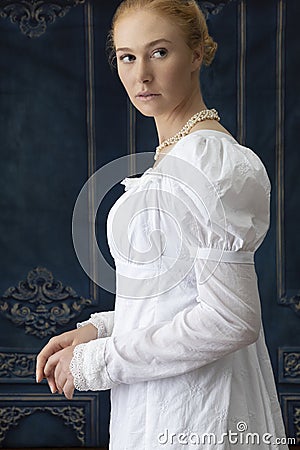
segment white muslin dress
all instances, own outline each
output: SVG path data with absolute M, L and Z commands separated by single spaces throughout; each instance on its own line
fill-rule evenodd
M 232 136 L 219 131 L 197 130 L 180 140 L 162 159 L 155 168 L 150 168 L 139 178 L 122 180 L 126 190 L 112 207 L 107 218 L 107 238 L 116 268 L 116 289 L 115 310 L 93 314 L 89 320 L 77 326 L 93 323 L 98 329 L 98 339 L 76 346 L 70 367 L 77 390 L 100 390 L 111 389 L 110 450 L 203 449 L 229 450 L 254 449 L 289 449 L 283 440 L 286 436 L 261 320 L 260 299 L 253 255 L 261 244 L 269 228 L 270 198 L 270 181 L 262 161 L 252 150 L 239 144 Z

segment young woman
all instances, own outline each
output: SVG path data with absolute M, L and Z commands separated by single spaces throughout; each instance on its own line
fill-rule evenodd
M 209 35 L 204 17 L 194 0 L 124 0 L 114 15 L 111 36 L 119 76 L 133 104 L 144 116 L 154 117 L 160 144 L 156 151 L 156 164 L 137 179 L 124 179 L 126 191 L 110 210 L 107 223 L 108 241 L 116 265 L 117 287 L 115 311 L 96 313 L 78 329 L 52 338 L 37 358 L 37 381 L 47 377 L 52 392 L 64 392 L 67 398 L 72 398 L 74 390 L 111 390 L 110 450 L 139 450 L 195 448 L 204 449 L 288 449 L 280 440 L 285 433 L 260 315 L 260 302 L 253 255 L 265 237 L 269 226 L 270 183 L 264 165 L 253 151 L 239 144 L 221 124 L 217 111 L 207 109 L 202 97 L 199 79 L 201 64 L 209 65 L 213 60 L 217 45 Z M 124 232 L 127 228 L 128 236 L 124 244 Z M 129 236 L 135 245 L 128 246 Z

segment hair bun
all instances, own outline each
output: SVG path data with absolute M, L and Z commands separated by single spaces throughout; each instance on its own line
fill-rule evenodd
M 218 46 L 219 45 L 215 42 L 211 36 L 207 35 L 204 40 L 204 46 L 203 63 L 204 65 L 209 66 L 213 62 Z

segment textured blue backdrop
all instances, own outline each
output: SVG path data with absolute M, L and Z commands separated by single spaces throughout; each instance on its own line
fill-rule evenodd
M 4 17 L 0 18 L 0 134 L 1 138 L 0 217 L 0 406 L 0 447 L 41 447 L 108 446 L 109 392 L 79 394 L 71 403 L 59 395 L 51 396 L 46 384 L 34 384 L 34 356 L 53 334 L 74 328 L 77 321 L 85 320 L 93 311 L 113 309 L 114 296 L 94 285 L 81 268 L 73 248 L 71 229 L 73 207 L 80 189 L 91 174 L 108 162 L 126 154 L 132 155 L 129 171 L 135 171 L 134 152 L 154 152 L 157 141 L 153 120 L 140 116 L 130 105 L 116 74 L 110 71 L 105 52 L 105 41 L 113 13 L 119 1 L 52 0 L 64 17 L 51 16 L 48 1 L 43 2 L 44 22 L 32 6 L 32 22 L 25 21 L 29 2 L 0 0 L 0 11 Z M 200 2 L 207 12 L 210 31 L 219 45 L 215 63 L 202 72 L 201 79 L 205 99 L 209 107 L 218 109 L 222 117 L 222 122 L 241 143 L 253 149 L 264 162 L 272 183 L 271 228 L 256 257 L 266 337 L 272 360 L 289 436 L 297 436 L 300 444 L 300 400 L 299 277 L 300 255 L 299 216 L 299 133 L 299 59 L 297 55 L 299 40 L 299 2 L 295 0 L 234 0 L 227 2 Z M 106 217 L 110 207 L 124 189 L 117 185 L 104 200 L 97 217 L 98 242 L 112 267 L 113 261 L 108 250 L 105 232 Z M 33 435 L 32 429 L 39 426 L 43 432 Z

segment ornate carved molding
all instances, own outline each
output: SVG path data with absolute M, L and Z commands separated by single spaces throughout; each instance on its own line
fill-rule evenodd
M 45 33 L 48 24 L 53 23 L 58 18 L 64 17 L 72 7 L 85 3 L 85 0 L 21 0 L 17 1 L 11 0 L 2 0 L 0 4 L 0 17 L 10 19 L 12 23 L 17 24 L 23 34 L 30 38 L 38 37 Z
M 29 272 L 25 281 L 20 281 L 17 287 L 9 287 L 0 300 L 0 312 L 7 318 L 18 326 L 24 326 L 26 333 L 33 335 L 41 339 L 56 334 L 57 330 L 57 326 L 63 326 L 79 315 L 86 306 L 91 305 L 92 301 L 88 299 L 78 296 L 74 289 L 69 286 L 64 287 L 60 281 L 54 280 L 52 273 L 45 268 L 38 267 Z
M 299 444 L 300 442 L 300 409 L 299 407 L 295 407 L 293 411 L 293 421 L 295 428 L 296 439 L 296 443 Z
M 300 315 L 300 295 L 296 295 L 290 296 L 284 295 L 280 297 L 278 301 L 279 303 L 280 304 L 284 306 L 289 306 L 299 317 Z
M 52 415 L 59 416 L 63 421 L 65 425 L 72 427 L 75 432 L 78 439 L 83 446 L 85 443 L 85 415 L 84 408 L 80 407 L 74 407 L 68 406 L 66 407 L 45 407 L 41 409 L 44 411 L 49 411 Z
M 5 439 L 7 431 L 13 426 L 16 427 L 21 419 L 34 413 L 39 411 L 44 412 L 50 412 L 52 415 L 59 416 L 63 421 L 66 426 L 71 426 L 75 432 L 78 439 L 83 446 L 85 443 L 85 419 L 84 408 L 80 407 L 73 407 L 69 406 L 63 407 L 20 407 L 10 406 L 8 407 L 0 408 L 0 444 Z
M 284 376 L 286 377 L 299 378 L 300 380 L 300 352 L 291 352 L 289 353 L 285 353 L 283 354 L 283 358 Z
M 3 407 L 5 408 L 0 408 L 0 444 L 4 440 L 7 432 L 12 426 L 17 426 L 19 422 L 22 418 L 32 414 L 32 408 L 7 407 Z
M 284 421 L 285 423 L 286 433 L 289 438 L 287 444 L 300 445 L 300 396 L 297 394 L 279 394 Z
M 34 354 L 17 353 L 5 352 L 0 352 L 0 378 L 11 379 L 11 378 L 26 379 L 33 379 L 35 371 L 35 365 L 36 355 Z
M 206 18 L 210 15 L 216 15 L 220 13 L 224 7 L 232 1 L 232 0 L 221 1 L 214 0 L 216 1 L 200 1 L 199 4 L 202 10 L 206 17 Z
M 278 353 L 278 357 L 279 365 L 278 363 L 279 372 L 278 376 L 279 382 L 284 383 L 300 383 L 300 347 L 280 347 Z

